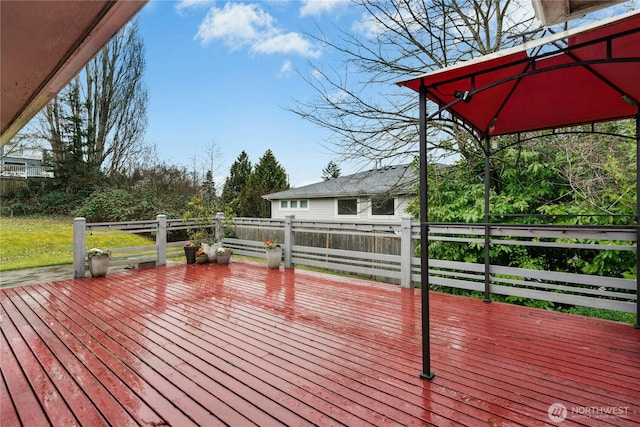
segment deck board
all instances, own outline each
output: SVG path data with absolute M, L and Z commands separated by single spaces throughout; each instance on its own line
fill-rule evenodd
M 421 379 L 420 291 L 367 281 L 294 270 L 270 270 L 260 264 L 234 261 L 230 266 L 175 265 L 116 273 L 100 279 L 73 279 L 0 291 L 2 386 L 0 425 L 203 425 L 262 426 L 459 425 L 522 426 L 555 425 L 546 414 L 551 403 L 563 403 L 570 410 L 562 426 L 628 426 L 640 424 L 640 332 L 630 325 L 449 295 L 431 293 L 431 335 L 433 382 Z M 622 408 L 614 417 L 574 414 L 571 409 Z

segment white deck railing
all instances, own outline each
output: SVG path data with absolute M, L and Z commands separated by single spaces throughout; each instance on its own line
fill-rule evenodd
M 407 217 L 395 224 L 370 222 L 351 223 L 332 221 L 303 221 L 291 216 L 284 220 L 247 218 L 236 218 L 233 225 L 235 237 L 222 239 L 224 245 L 232 248 L 236 254 L 265 259 L 263 241 L 276 239 L 282 243 L 285 268 L 302 265 L 334 271 L 363 275 L 409 287 L 420 283 L 420 258 L 415 256 L 415 245 L 420 243 L 420 224 Z M 635 313 L 637 301 L 637 279 L 632 279 L 526 268 L 510 265 L 489 265 L 487 277 L 484 264 L 430 258 L 429 263 L 429 284 L 485 292 L 503 295 L 549 301 L 560 304 L 577 305 Z M 504 225 L 492 224 L 489 228 L 490 244 L 527 248 L 547 248 L 555 250 L 611 251 L 611 260 L 624 253 L 636 252 L 636 227 L 566 227 L 535 225 Z M 182 249 L 185 240 L 171 241 L 176 232 L 201 226 L 201 221 L 168 220 L 162 215 L 153 220 L 133 222 L 87 224 L 83 218 L 74 219 L 74 277 L 84 277 L 86 269 L 86 233 L 137 233 L 155 237 L 155 244 L 131 248 L 112 249 L 114 265 L 166 264 L 168 259 L 184 257 Z M 458 244 L 482 246 L 484 242 L 485 225 L 481 224 L 430 224 L 430 240 Z M 209 221 L 221 236 L 224 231 L 224 219 L 221 215 Z
M 48 178 L 53 178 L 54 176 L 53 172 L 49 172 L 49 168 L 43 166 L 35 165 L 24 165 L 6 164 L 2 163 L 4 164 L 0 164 L 0 176 L 10 177 L 33 178 L 31 177 Z

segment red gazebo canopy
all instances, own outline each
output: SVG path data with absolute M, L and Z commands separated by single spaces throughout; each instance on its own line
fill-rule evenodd
M 434 102 L 471 126 L 479 135 L 491 136 L 593 123 L 634 117 L 638 114 L 640 102 L 640 10 L 590 25 L 566 31 L 512 48 L 409 79 L 397 84 L 418 91 L 423 84 L 428 99 Z
M 490 300 L 491 284 L 489 254 L 491 228 L 490 205 L 489 137 L 500 135 L 573 126 L 635 117 L 637 129 L 640 125 L 640 10 L 587 26 L 566 31 L 512 48 L 409 79 L 398 84 L 419 92 L 420 137 L 420 185 L 421 259 L 423 354 L 423 368 L 420 377 L 430 380 L 434 377 L 430 362 L 429 291 L 429 248 L 427 149 L 427 122 L 446 110 L 471 128 L 488 143 L 485 152 L 485 230 L 484 234 L 485 246 L 485 300 Z M 427 116 L 427 98 L 438 105 L 437 111 Z M 640 198 L 636 203 L 636 221 L 640 222 Z M 640 132 L 636 129 L 636 143 L 640 145 Z M 640 170 L 640 149 L 636 162 Z M 637 227 L 637 239 L 640 243 L 640 227 Z M 640 295 L 640 276 L 636 292 Z M 640 194 L 640 179 L 635 190 Z M 640 319 L 640 305 L 637 305 L 637 314 Z M 640 271 L 640 256 L 636 262 Z

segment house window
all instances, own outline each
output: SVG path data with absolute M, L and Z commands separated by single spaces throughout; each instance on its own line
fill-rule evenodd
M 377 215 L 386 215 L 384 216 L 394 215 L 395 209 L 394 202 L 394 198 L 373 198 L 372 201 L 372 215 L 376 216 Z
M 337 202 L 338 211 L 338 215 L 357 215 L 357 199 L 338 199 Z
M 307 209 L 308 207 L 308 200 L 281 200 L 280 203 L 280 209 L 284 210 L 297 209 Z

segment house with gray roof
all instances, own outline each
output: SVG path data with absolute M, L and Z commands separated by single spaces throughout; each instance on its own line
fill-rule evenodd
M 366 221 L 398 221 L 405 213 L 409 200 L 415 196 L 415 190 L 418 177 L 415 171 L 408 165 L 398 165 L 360 172 L 350 175 L 262 196 L 271 202 L 271 218 L 281 219 L 288 215 L 295 215 L 296 219 Z

